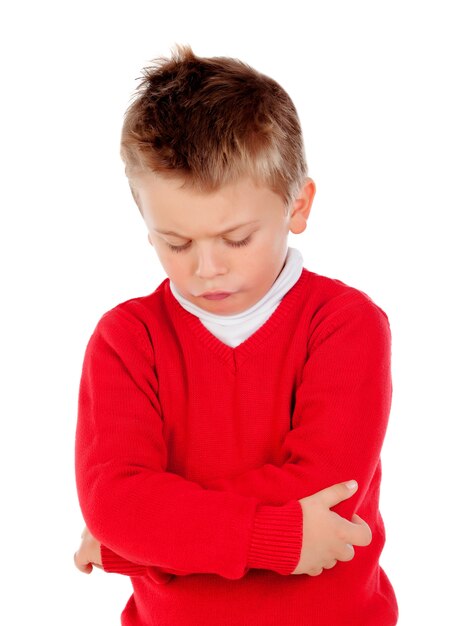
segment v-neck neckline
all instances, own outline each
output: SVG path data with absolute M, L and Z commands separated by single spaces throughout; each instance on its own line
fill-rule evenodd
M 250 356 L 254 354 L 266 341 L 287 315 L 301 294 L 303 285 L 308 275 L 307 269 L 303 268 L 298 280 L 284 296 L 274 311 L 258 329 L 237 346 L 233 347 L 226 344 L 210 332 L 197 316 L 185 309 L 175 297 L 171 291 L 169 278 L 164 282 L 165 293 L 170 305 L 171 310 L 175 313 L 175 319 L 179 318 L 195 335 L 203 344 L 211 350 L 234 371 Z

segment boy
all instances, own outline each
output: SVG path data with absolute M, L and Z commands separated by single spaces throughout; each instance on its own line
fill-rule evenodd
M 381 475 L 380 454 L 391 406 L 390 327 L 386 314 L 366 294 L 340 281 L 305 270 L 300 252 L 287 246 L 287 234 L 305 231 L 316 187 L 308 176 L 299 120 L 289 96 L 275 81 L 233 58 L 197 58 L 189 46 L 178 46 L 170 59 L 159 58 L 148 68 L 124 120 L 120 148 L 132 194 L 148 229 L 148 237 L 168 277 L 151 294 L 125 301 L 102 315 L 87 345 L 81 377 L 76 438 L 76 477 L 79 501 L 87 527 L 74 563 L 88 573 L 93 565 L 130 576 L 134 592 L 121 615 L 123 626 L 274 626 L 392 626 L 397 623 L 398 609 L 394 591 L 378 560 L 386 539 L 378 504 Z

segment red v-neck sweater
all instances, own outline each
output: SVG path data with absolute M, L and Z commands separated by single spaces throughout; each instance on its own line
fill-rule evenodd
M 379 509 L 381 470 L 380 454 L 391 405 L 391 334 L 387 315 L 364 292 L 304 268 L 299 279 L 262 326 L 236 348 L 229 347 L 209 332 L 197 317 L 184 309 L 170 292 L 169 279 L 164 280 L 153 293 L 123 302 L 102 315 L 86 347 L 80 384 L 75 454 L 77 491 L 83 516 L 90 531 L 100 541 L 104 571 L 130 575 L 134 592 L 121 615 L 122 626 L 392 626 L 397 623 L 398 609 L 395 593 L 378 560 L 385 542 L 384 524 Z M 355 547 L 355 557 L 315 576 L 290 575 L 298 563 L 302 542 L 302 513 L 298 500 L 329 486 L 350 479 L 358 480 L 358 492 L 332 509 L 349 520 L 356 511 L 371 527 L 373 538 L 369 547 Z

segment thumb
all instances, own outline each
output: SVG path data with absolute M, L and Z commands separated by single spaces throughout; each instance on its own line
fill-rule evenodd
M 77 552 L 75 552 L 74 557 L 74 563 L 77 568 L 78 569 L 82 572 L 88 574 L 92 573 L 93 567 L 93 566 L 91 562 L 81 562 Z
M 358 485 L 355 480 L 339 483 L 338 483 L 322 490 L 316 493 L 315 495 L 323 500 L 324 504 L 329 508 L 335 506 L 340 502 L 349 498 L 357 491 Z

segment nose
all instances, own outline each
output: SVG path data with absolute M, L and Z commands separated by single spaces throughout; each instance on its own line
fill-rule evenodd
M 196 276 L 202 279 L 210 279 L 215 276 L 227 274 L 227 264 L 224 260 L 224 254 L 220 251 L 216 251 L 213 247 L 209 246 L 200 248 L 197 253 L 197 263 L 195 272 Z

